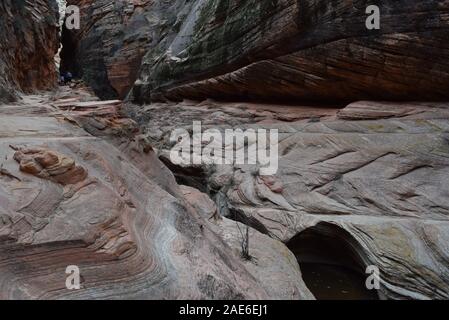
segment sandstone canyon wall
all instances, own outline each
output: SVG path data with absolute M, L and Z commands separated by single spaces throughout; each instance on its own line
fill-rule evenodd
M 176 99 L 189 98 L 202 99 L 207 98 L 269 100 L 304 100 L 349 102 L 357 99 L 416 100 L 443 100 L 448 98 L 448 19 L 449 4 L 445 1 L 379 1 L 382 15 L 380 30 L 368 30 L 364 24 L 367 17 L 365 10 L 372 1 L 279 0 L 235 1 L 223 0 L 167 1 L 94 1 L 71 0 L 70 3 L 82 5 L 86 22 L 81 32 L 75 32 L 75 45 L 85 78 L 100 94 L 124 96 L 140 73 L 139 80 L 134 88 L 136 101 L 147 101 L 164 98 Z M 138 68 L 145 52 L 142 68 Z
M 0 102 L 10 101 L 15 99 L 17 91 L 28 92 L 53 88 L 56 84 L 57 76 L 54 60 L 55 55 L 59 46 L 58 27 L 59 11 L 55 0 L 24 1 L 7 0 L 0 2 Z
M 448 54 L 449 4 L 444 1 L 382 1 L 378 3 L 382 13 L 381 30 L 368 30 L 365 25 L 366 14 L 365 10 L 372 1 L 327 1 L 323 0 L 235 1 L 216 0 L 212 1 L 197 1 L 177 30 L 173 41 L 162 43 L 146 55 L 141 75 L 144 97 L 149 94 L 155 98 L 163 96 L 175 99 L 186 97 L 200 99 L 209 97 L 265 100 L 270 99 L 297 100 L 340 101 L 347 102 L 359 99 L 388 99 L 410 100 L 417 99 L 440 100 L 448 97 L 449 70 L 446 58 Z
M 377 266 L 381 273 L 380 297 L 395 299 L 449 299 L 449 190 L 447 184 L 449 177 L 449 44 L 449 1 L 424 1 L 386 0 L 376 2 L 382 11 L 381 30 L 367 30 L 365 25 L 367 1 L 283 0 L 117 0 L 68 0 L 81 8 L 81 30 L 63 30 L 62 68 L 81 76 L 100 98 L 129 98 L 125 104 L 118 100 L 98 101 L 87 88 L 74 86 L 42 95 L 27 95 L 21 103 L 0 106 L 0 194 L 0 299 L 60 298 L 223 299 L 314 299 L 298 263 L 303 257 L 303 236 L 317 235 L 316 241 L 327 239 L 337 247 L 346 247 L 363 274 L 366 266 Z M 58 45 L 53 4 L 5 1 L 0 5 L 3 23 L 12 36 L 7 38 L 8 50 L 0 52 L 0 91 L 46 89 L 54 83 L 53 57 Z M 279 133 L 279 171 L 273 176 L 261 176 L 256 165 L 176 165 L 170 161 L 171 133 L 179 127 L 191 131 L 193 121 L 201 121 L 205 128 L 214 128 L 222 133 L 228 129 L 276 129 Z M 65 285 L 65 267 L 78 264 L 83 274 L 81 291 L 69 291 Z M 251 260 L 241 256 L 242 231 L 249 225 Z M 326 258 L 314 251 L 308 258 L 318 260 Z M 13 27 L 11 17 L 23 22 L 20 28 Z M 20 42 L 27 43 L 25 50 L 17 49 Z M 39 76 L 27 75 L 31 69 Z
M 69 0 L 66 4 L 79 6 L 81 10 L 81 30 L 63 30 L 62 41 L 64 46 L 62 51 L 63 69 L 71 71 L 76 76 L 81 77 L 92 87 L 96 94 L 102 98 L 124 98 L 134 83 L 139 72 L 142 58 L 149 49 L 161 40 L 164 34 L 164 28 L 168 27 L 160 21 L 153 1 L 135 1 L 123 0 L 115 1 L 101 0 L 97 1 L 89 0 Z M 167 15 L 176 13 L 180 9 L 165 1 L 162 10 L 166 11 Z
M 186 186 L 179 186 L 171 173 L 141 136 L 135 122 L 123 116 L 121 101 L 98 101 L 88 88 L 74 86 L 46 92 L 26 94 L 19 102 L 0 104 L 0 270 L 0 299 L 314 299 L 303 282 L 299 266 L 294 256 L 284 244 L 254 230 L 250 231 L 251 237 L 258 240 L 251 244 L 251 252 L 257 253 L 258 262 L 242 259 L 240 252 L 240 224 L 217 215 L 217 208 L 207 195 Z M 50 88 L 54 83 L 54 65 L 50 68 L 57 45 L 52 38 L 58 34 L 56 25 L 52 34 L 35 34 L 26 28 L 8 38 L 10 43 L 19 42 L 24 31 L 28 41 L 41 41 L 46 48 L 17 49 L 16 59 L 10 58 L 6 76 L 25 75 L 32 70 L 38 77 L 26 78 L 37 82 L 27 85 L 17 81 L 17 88 L 31 90 Z M 47 24 L 43 1 L 36 6 L 23 2 L 14 2 L 23 5 L 10 19 L 27 22 L 29 10 L 33 9 L 34 32 L 44 31 Z M 68 266 L 77 266 L 81 274 L 80 290 L 72 290 L 66 285 Z M 16 7 L 9 3 L 4 8 L 7 13 Z M 36 62 L 48 61 L 48 65 L 35 66 Z M 44 57 L 39 57 L 39 53 L 49 53 Z
M 216 201 L 220 214 L 233 219 L 238 212 L 240 221 L 250 221 L 250 225 L 270 237 L 299 250 L 304 244 L 290 245 L 295 238 L 311 229 L 318 228 L 319 239 L 329 237 L 338 247 L 349 245 L 359 258 L 363 274 L 367 265 L 380 267 L 382 280 L 381 296 L 392 299 L 449 299 L 448 250 L 446 244 L 449 240 L 449 189 L 446 182 L 449 178 L 448 103 L 413 103 L 361 102 L 353 103 L 342 109 L 307 106 L 290 106 L 236 102 L 228 103 L 212 101 L 196 102 L 187 100 L 179 103 L 155 103 L 141 107 L 128 106 L 161 158 L 175 174 L 179 183 L 187 184 L 208 193 Z M 176 127 L 191 131 L 193 121 L 201 121 L 204 130 L 213 129 L 223 133 L 230 129 L 254 129 L 279 130 L 279 169 L 274 176 L 261 176 L 256 165 L 174 164 L 169 161 L 173 143 L 170 138 Z M 311 261 L 322 259 L 327 255 L 318 251 Z M 223 150 L 232 148 L 232 144 L 224 144 Z M 248 148 L 258 141 L 250 140 Z

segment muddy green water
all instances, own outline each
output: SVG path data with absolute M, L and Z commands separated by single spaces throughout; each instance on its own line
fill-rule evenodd
M 365 285 L 366 278 L 361 274 L 343 266 L 314 263 L 301 263 L 301 269 L 305 283 L 318 300 L 379 300 L 376 290 L 368 290 Z

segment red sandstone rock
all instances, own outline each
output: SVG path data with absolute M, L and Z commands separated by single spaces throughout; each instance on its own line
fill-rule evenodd
M 16 90 L 29 93 L 38 90 L 54 88 L 57 82 L 57 74 L 54 59 L 59 46 L 58 25 L 59 12 L 55 0 L 27 1 L 3 0 L 0 4 L 0 103 L 5 101 L 12 100 Z
M 20 165 L 20 170 L 38 177 L 51 180 L 64 185 L 79 183 L 87 178 L 87 171 L 83 168 L 76 165 L 74 160 L 66 156 L 50 150 L 41 148 L 32 148 L 28 149 L 21 149 L 14 154 L 14 158 Z
M 0 108 L 0 157 L 2 161 L 0 175 L 0 299 L 231 299 L 265 299 L 269 298 L 308 299 L 314 298 L 303 283 L 297 262 L 282 243 L 254 231 L 255 242 L 251 246 L 251 251 L 258 262 L 257 266 L 242 260 L 236 249 L 239 245 L 239 234 L 234 222 L 221 222 L 217 225 L 205 216 L 217 214 L 216 207 L 206 195 L 193 189 L 194 198 L 184 195 L 170 171 L 160 161 L 145 136 L 135 130 L 135 122 L 120 115 L 121 104 L 114 102 L 100 104 L 88 102 L 84 88 L 69 89 L 62 86 L 53 96 L 51 102 L 49 96 L 26 96 L 20 104 Z M 66 268 L 70 265 L 78 265 L 83 280 L 81 290 L 69 290 L 66 286 Z M 82 107 L 72 109 L 63 107 L 68 102 Z M 267 275 L 273 272 L 277 274 L 266 281 Z
M 125 98 L 137 78 L 142 58 L 153 42 L 163 36 L 155 32 L 154 27 L 161 29 L 154 25 L 154 14 L 151 10 L 153 6 L 153 1 L 147 0 L 121 0 L 113 3 L 108 0 L 67 0 L 68 5 L 78 5 L 81 9 L 81 15 L 86 23 L 81 24 L 81 30 L 64 30 L 62 42 L 66 45 L 61 54 L 62 58 L 62 68 L 70 71 L 79 76 L 83 76 L 88 85 L 92 87 L 96 94 L 104 99 Z

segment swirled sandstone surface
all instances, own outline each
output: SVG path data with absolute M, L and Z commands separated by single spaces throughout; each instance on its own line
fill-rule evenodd
M 163 103 L 140 107 L 129 105 L 129 112 L 141 124 L 146 136 L 161 158 L 175 174 L 177 181 L 207 192 L 216 204 L 220 215 L 242 221 L 272 238 L 287 244 L 291 250 L 308 248 L 309 244 L 296 240 L 305 232 L 313 231 L 318 236 L 314 242 L 329 238 L 336 247 L 349 246 L 363 273 L 368 266 L 377 266 L 380 270 L 381 285 L 379 293 L 381 298 L 398 299 L 449 299 L 448 245 L 449 235 L 449 189 L 446 182 L 449 178 L 449 111 L 447 103 L 395 103 L 362 101 L 350 104 L 343 109 L 306 106 L 263 105 L 251 103 L 226 103 L 209 100 L 200 103 L 192 101 L 171 104 Z M 256 129 L 279 130 L 279 164 L 277 172 L 270 176 L 261 176 L 258 165 L 236 164 L 231 165 L 174 163 L 170 155 L 173 145 L 171 137 L 175 129 L 183 128 L 192 133 L 192 121 L 201 121 L 203 131 L 212 128 L 222 133 L 230 129 Z M 233 141 L 218 146 L 224 156 L 226 150 L 236 148 Z M 330 259 L 325 251 L 317 253 L 318 259 Z M 246 147 L 250 149 L 258 140 L 248 139 Z M 210 138 L 203 137 L 203 145 L 214 145 Z M 325 262 L 337 265 L 342 257 L 337 255 L 336 260 Z
M 121 101 L 96 101 L 86 89 L 65 89 L 53 95 L 26 96 L 20 103 L 0 107 L 0 286 L 0 299 L 314 299 L 302 280 L 300 270 L 294 255 L 282 243 L 252 230 L 259 241 L 252 243 L 253 254 L 259 263 L 242 259 L 239 250 L 240 235 L 234 222 L 210 219 L 215 212 L 214 204 L 203 201 L 203 196 L 196 191 L 183 192 L 170 172 L 151 149 L 142 142 L 135 122 L 122 116 L 120 111 Z M 68 266 L 76 266 L 80 269 L 81 286 L 80 290 L 69 290 L 66 284 Z M 272 274 L 266 282 L 267 273 Z

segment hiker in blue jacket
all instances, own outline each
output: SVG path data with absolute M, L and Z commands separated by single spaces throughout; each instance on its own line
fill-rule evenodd
M 61 85 L 65 85 L 69 83 L 73 80 L 73 76 L 71 72 L 61 72 L 60 75 L 60 81 Z

